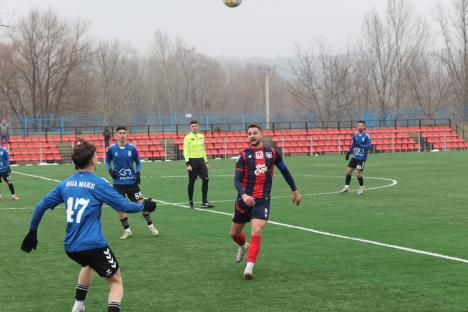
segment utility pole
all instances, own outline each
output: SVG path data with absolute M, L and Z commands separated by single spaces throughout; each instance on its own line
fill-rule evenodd
M 269 76 L 270 72 L 276 71 L 276 65 L 268 66 L 270 65 L 258 65 L 258 69 L 265 72 L 265 115 L 266 129 L 270 129 L 270 103 L 269 98 L 270 100 L 269 91 Z

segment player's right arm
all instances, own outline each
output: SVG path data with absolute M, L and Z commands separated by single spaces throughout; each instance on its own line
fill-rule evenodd
M 244 171 L 246 164 L 245 165 L 245 160 L 243 156 L 243 152 L 242 151 L 236 163 L 236 165 L 234 179 L 234 185 L 238 193 L 242 198 L 245 204 L 251 207 L 255 206 L 255 198 L 245 193 L 245 190 L 242 184 L 242 179 L 244 175 Z
M 117 174 L 112 167 L 112 163 L 113 155 L 111 149 L 111 147 L 109 147 L 106 153 L 105 164 L 108 171 L 111 177 L 115 180 L 118 178 Z
M 183 146 L 183 153 L 184 159 L 186 163 L 187 166 L 189 166 L 190 150 L 190 136 L 189 134 L 184 137 Z
M 119 193 L 106 181 L 102 180 L 97 185 L 95 191 L 95 195 L 98 199 L 107 204 L 115 210 L 119 212 L 124 212 L 133 213 L 142 211 L 144 207 L 142 203 L 135 203 L 129 201 Z

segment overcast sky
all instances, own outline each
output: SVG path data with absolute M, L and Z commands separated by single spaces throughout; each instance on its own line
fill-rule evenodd
M 246 0 L 237 8 L 228 8 L 219 0 L 0 0 L 1 23 L 8 23 L 35 8 L 44 9 L 51 8 L 64 18 L 79 18 L 90 23 L 89 34 L 98 39 L 110 40 L 116 38 L 127 42 L 145 52 L 149 48 L 154 30 L 160 30 L 168 34 L 171 38 L 180 37 L 190 46 L 195 47 L 198 51 L 212 56 L 241 57 L 292 57 L 296 47 L 308 48 L 312 42 L 320 38 L 329 43 L 337 50 L 342 50 L 359 38 L 365 14 L 373 9 L 383 13 L 388 0 Z M 405 0 L 412 2 L 416 13 L 426 16 L 428 20 L 432 19 L 436 0 Z

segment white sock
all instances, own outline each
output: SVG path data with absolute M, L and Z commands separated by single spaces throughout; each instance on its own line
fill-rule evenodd
M 255 263 L 251 262 L 247 262 L 246 269 L 247 271 L 247 269 L 252 270 L 254 266 Z

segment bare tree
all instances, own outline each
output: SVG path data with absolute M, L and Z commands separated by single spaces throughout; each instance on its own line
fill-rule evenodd
M 408 77 L 408 73 L 410 66 L 426 47 L 428 33 L 426 23 L 420 18 L 414 18 L 410 2 L 402 0 L 388 0 L 387 9 L 384 17 L 380 17 L 375 11 L 368 14 L 365 19 L 364 26 L 364 44 L 361 54 L 365 63 L 370 64 L 367 68 L 371 90 L 369 94 L 373 95 L 377 104 L 377 111 L 381 113 L 383 119 L 388 112 L 397 112 L 405 102 L 407 98 L 407 91 L 405 87 Z
M 295 63 L 290 64 L 292 78 L 289 84 L 289 91 L 293 96 L 306 110 L 311 111 L 316 114 L 318 120 L 322 121 L 339 120 L 352 103 L 354 98 L 352 90 L 352 83 L 351 79 L 353 70 L 349 54 L 337 56 L 332 55 L 331 50 L 326 48 L 322 42 L 319 47 L 318 55 L 314 56 L 313 48 L 309 51 L 297 51 Z
M 50 10 L 45 12 L 33 11 L 12 28 L 9 38 L 11 44 L 9 56 L 2 65 L 13 75 L 7 79 L 2 79 L 2 96 L 7 99 L 11 110 L 19 117 L 31 116 L 36 117 L 48 114 L 59 114 L 74 96 L 70 83 L 78 69 L 87 61 L 89 46 L 84 37 L 86 26 L 79 22 L 72 24 L 60 20 L 56 14 Z
M 463 120 L 468 120 L 468 0 L 453 0 L 451 10 L 448 14 L 440 2 L 438 20 L 441 29 L 445 44 L 445 50 L 442 54 L 441 57 L 449 73 L 452 84 L 453 91 L 456 99 L 457 116 L 462 116 Z

